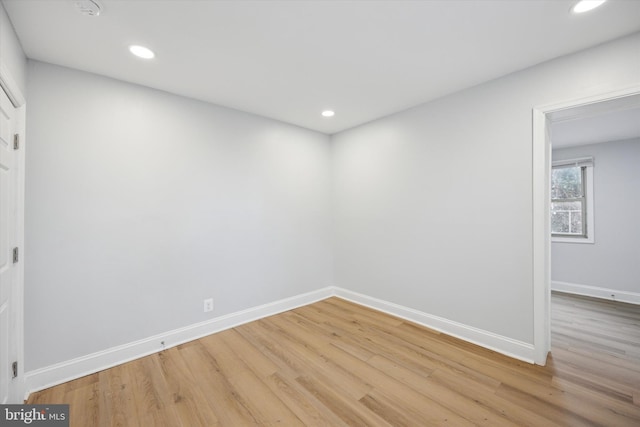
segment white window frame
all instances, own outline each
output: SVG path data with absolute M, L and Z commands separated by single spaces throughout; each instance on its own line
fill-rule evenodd
M 593 174 L 594 165 L 593 158 L 589 157 L 587 158 L 582 158 L 553 161 L 551 167 L 564 167 L 573 166 L 585 168 L 584 178 L 585 204 L 585 216 L 582 220 L 586 222 L 586 237 L 582 236 L 561 236 L 551 235 L 551 241 L 554 243 L 582 243 L 595 244 L 594 233 L 594 224 L 595 220 L 594 211 L 594 183 Z

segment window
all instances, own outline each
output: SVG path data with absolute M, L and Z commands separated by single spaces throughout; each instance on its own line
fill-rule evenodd
M 551 222 L 552 240 L 558 242 L 593 243 L 593 160 L 589 158 L 578 159 L 553 162 L 551 181 Z

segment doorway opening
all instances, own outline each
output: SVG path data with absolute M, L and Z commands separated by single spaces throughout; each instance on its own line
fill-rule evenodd
M 551 247 L 552 243 L 551 230 L 551 186 L 553 129 L 563 123 L 597 117 L 639 106 L 640 85 L 622 90 L 595 95 L 587 98 L 572 100 L 561 103 L 534 108 L 533 113 L 533 278 L 534 304 L 534 363 L 545 365 L 551 346 L 551 326 L 550 322 L 551 308 Z M 579 229 L 581 234 L 587 233 L 582 225 Z M 571 228 L 567 234 L 573 234 Z

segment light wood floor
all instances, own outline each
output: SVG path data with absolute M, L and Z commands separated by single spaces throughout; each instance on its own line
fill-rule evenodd
M 248 425 L 315 426 L 423 426 L 434 425 L 463 426 L 640 426 L 640 307 L 557 294 L 553 296 L 553 351 L 546 367 L 533 366 L 346 301 L 334 298 L 259 320 L 31 395 L 28 403 L 70 403 L 72 426 L 244 426 Z

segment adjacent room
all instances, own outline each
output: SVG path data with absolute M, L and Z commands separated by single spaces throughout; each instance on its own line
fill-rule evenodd
M 554 358 L 573 360 L 573 374 L 601 384 L 607 383 L 604 372 L 615 373 L 621 382 L 633 388 L 638 380 L 625 369 L 638 364 L 638 344 L 640 340 L 638 286 L 640 267 L 638 263 L 640 227 L 636 223 L 634 212 L 640 207 L 640 126 L 640 97 L 633 95 L 566 109 L 552 115 L 551 135 L 552 151 L 551 210 L 552 254 L 551 258 L 552 320 L 552 340 L 551 353 Z
M 640 205 L 640 1 L 434 0 L 425 1 L 219 0 L 0 0 L 0 404 L 61 405 L 71 426 L 416 425 L 558 426 L 562 425 L 640 425 Z

